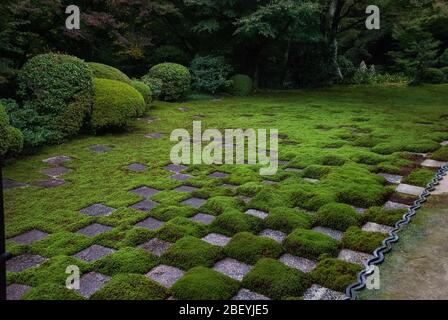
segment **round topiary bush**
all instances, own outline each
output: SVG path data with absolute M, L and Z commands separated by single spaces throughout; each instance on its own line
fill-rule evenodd
M 90 127 L 96 132 L 103 132 L 109 130 L 113 130 L 122 129 L 126 127 L 131 119 L 141 115 L 144 111 L 145 107 L 145 103 L 141 94 L 129 85 L 119 81 L 106 79 L 93 79 L 94 91 L 93 108 L 90 123 Z
M 147 75 L 141 78 L 142 82 L 146 84 L 150 89 L 152 94 L 152 99 L 154 100 L 158 100 L 162 91 L 163 81 L 157 78 L 153 78 Z
M 428 68 L 424 70 L 422 74 L 422 78 L 423 82 L 433 84 L 438 84 L 443 83 L 445 79 L 445 75 L 444 74 L 441 70 L 434 68 Z
M 152 93 L 150 87 L 141 81 L 135 80 L 134 79 L 131 83 L 131 86 L 139 92 L 143 97 L 146 103 L 146 104 L 150 104 L 152 101 Z
M 131 85 L 131 81 L 128 76 L 121 71 L 114 67 L 99 63 L 91 62 L 88 63 L 89 68 L 91 71 L 94 78 L 107 79 L 120 81 L 124 82 Z
M 253 82 L 251 78 L 249 76 L 241 74 L 236 74 L 238 75 L 234 75 L 231 79 L 232 83 L 232 91 L 234 95 L 242 96 L 246 96 L 252 93 L 253 87 Z
M 181 65 L 174 63 L 163 63 L 155 66 L 150 69 L 148 73 L 145 77 L 161 79 L 162 83 L 162 87 L 161 91 L 160 98 L 166 101 L 175 101 L 181 99 L 186 95 L 190 88 L 191 76 L 188 69 Z
M 439 70 L 444 74 L 445 78 L 445 82 L 448 82 L 448 66 L 447 67 L 443 67 Z
M 8 115 L 6 113 L 2 104 L 0 104 L 0 158 L 8 158 L 17 155 L 22 150 L 23 146 L 23 136 L 20 130 L 11 126 L 10 127 Z
M 82 60 L 72 56 L 51 53 L 36 56 L 27 61 L 20 72 L 18 79 L 18 94 L 24 101 L 24 105 L 9 114 L 13 122 L 22 124 L 19 129 L 27 131 L 25 143 L 31 146 L 38 146 L 44 144 L 61 143 L 65 138 L 76 135 L 84 124 L 84 120 L 90 111 L 91 105 L 91 98 L 93 91 L 91 75 L 87 64 Z

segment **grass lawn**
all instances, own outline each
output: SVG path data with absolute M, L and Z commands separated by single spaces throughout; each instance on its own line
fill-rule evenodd
M 7 164 L 4 170 L 4 177 L 30 186 L 5 189 L 7 249 L 15 256 L 30 254 L 46 258 L 35 267 L 18 272 L 8 272 L 8 284 L 22 284 L 32 287 L 24 294 L 23 299 L 71 299 L 89 297 L 93 299 L 164 299 L 168 297 L 195 299 L 229 299 L 243 289 L 275 299 L 300 298 L 314 284 L 339 292 L 352 282 L 361 267 L 358 262 L 372 252 L 372 241 L 381 241 L 381 234 L 360 229 L 369 222 L 392 226 L 404 211 L 382 209 L 387 200 L 410 204 L 414 197 L 394 192 L 396 185 L 390 184 L 377 173 L 399 174 L 408 185 L 424 186 L 436 169 L 420 168 L 423 157 L 414 153 L 432 153 L 442 148 L 440 142 L 448 140 L 448 85 L 417 87 L 336 87 L 329 89 L 262 93 L 246 98 L 225 97 L 221 99 L 189 101 L 182 103 L 155 103 L 147 114 L 156 120 L 137 119 L 126 133 L 90 137 L 80 137 L 62 145 L 45 148 L 38 153 Z M 162 168 L 170 163 L 170 150 L 174 143 L 169 141 L 170 132 L 177 128 L 191 129 L 193 120 L 202 120 L 202 128 L 277 128 L 279 132 L 279 159 L 286 161 L 275 176 L 261 177 L 257 165 L 192 165 L 182 172 L 193 177 L 182 181 L 170 178 L 173 173 Z M 77 265 L 83 274 L 100 275 L 104 285 L 94 293 L 73 292 L 65 288 L 67 265 Z M 42 160 L 59 155 L 73 158 L 62 165 L 72 170 L 60 176 L 66 183 L 53 188 L 34 187 L 33 182 L 49 179 L 39 171 L 51 167 Z M 130 207 L 146 198 L 130 191 L 143 186 L 152 188 L 146 211 Z M 30 243 L 11 239 L 31 230 L 39 230 L 49 235 Z M 94 204 L 101 204 L 114 209 L 110 214 L 90 215 L 79 211 Z M 102 225 L 98 234 L 89 236 L 77 231 L 96 223 Z M 93 245 L 98 255 L 91 259 L 77 253 Z M 245 213 L 249 208 L 267 213 L 267 218 L 261 219 Z M 89 150 L 92 145 L 106 145 L 110 150 L 100 153 Z M 144 171 L 131 171 L 126 166 L 137 163 L 145 165 Z M 190 198 L 204 199 L 195 206 L 181 203 Z M 229 173 L 223 178 L 207 177 L 215 171 Z M 187 192 L 172 190 L 183 185 L 195 187 Z M 163 133 L 162 137 L 146 138 L 147 133 Z M 265 235 L 275 236 L 276 240 L 258 236 Z M 209 224 L 198 222 L 205 218 Z

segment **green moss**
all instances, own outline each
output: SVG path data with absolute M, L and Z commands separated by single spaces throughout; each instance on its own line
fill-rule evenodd
M 248 196 L 255 196 L 263 187 L 263 185 L 257 182 L 249 182 L 242 185 L 237 188 L 237 192 L 240 194 Z
M 95 293 L 91 298 L 94 300 L 160 300 L 168 297 L 168 290 L 143 275 L 137 274 L 117 274 L 108 281 L 105 286 Z
M 142 249 L 127 247 L 128 248 L 123 248 L 113 253 L 102 258 L 94 263 L 94 269 L 101 273 L 108 275 L 113 275 L 121 273 L 147 273 L 152 267 L 156 266 L 158 262 L 156 257 L 153 256 L 149 253 Z
M 84 298 L 80 295 L 75 292 L 75 291 L 68 289 L 64 286 L 51 283 L 46 283 L 34 288 L 33 288 L 22 296 L 22 300 L 83 300 Z
M 307 178 L 318 179 L 319 179 L 330 173 L 331 169 L 329 167 L 317 165 L 312 165 L 307 167 L 306 167 L 303 172 L 303 176 Z
M 319 284 L 324 287 L 337 291 L 344 292 L 347 286 L 355 282 L 357 274 L 362 270 L 361 266 L 360 266 L 333 258 L 325 258 L 318 262 L 317 266 L 311 273 L 311 277 L 315 283 Z
M 317 225 L 334 229 L 344 231 L 351 226 L 357 226 L 360 222 L 360 217 L 358 213 L 350 206 L 345 204 L 335 203 L 327 204 L 320 208 L 316 215 L 315 223 Z
M 144 99 L 146 104 L 150 104 L 152 101 L 152 93 L 150 87 L 143 82 L 142 81 L 134 80 L 129 84 L 141 94 Z
M 346 160 L 343 156 L 332 154 L 330 155 L 326 155 L 321 158 L 320 161 L 321 164 L 327 166 L 339 166 L 343 165 L 346 161 Z
M 114 67 L 99 63 L 91 62 L 87 63 L 91 72 L 94 78 L 106 79 L 119 81 L 123 82 L 127 84 L 131 84 L 131 81 L 128 76 L 121 71 Z
M 176 217 L 191 217 L 196 211 L 196 209 L 192 207 L 186 206 L 166 206 L 160 205 L 162 206 L 158 206 L 151 210 L 151 216 L 152 216 L 163 221 L 168 221 Z
M 211 226 L 211 230 L 217 233 L 220 233 L 228 236 L 232 236 L 237 233 L 247 231 L 257 233 L 262 229 L 262 222 L 258 218 L 248 215 L 242 213 L 237 210 L 233 210 L 231 209 L 220 215 L 212 222 Z
M 260 259 L 252 270 L 243 278 L 243 287 L 247 288 L 253 291 L 260 293 L 273 299 L 280 299 L 292 296 L 301 296 L 305 290 L 309 287 L 310 283 L 308 277 L 303 272 L 288 267 L 276 260 L 267 258 Z
M 336 193 L 330 190 L 322 188 L 308 190 L 300 189 L 300 188 L 294 191 L 292 197 L 294 201 L 294 205 L 304 209 L 311 210 L 317 210 L 321 207 L 326 204 L 335 202 L 337 197 Z
M 86 248 L 91 244 L 91 240 L 82 234 L 63 231 L 61 232 L 51 234 L 45 238 L 35 243 L 31 246 L 32 250 L 46 257 L 50 257 L 63 254 L 67 255 L 71 255 L 76 253 Z
M 237 209 L 239 210 L 243 208 L 243 202 L 237 198 L 231 197 L 221 196 L 217 196 L 208 199 L 201 208 L 201 211 L 208 213 L 214 214 L 215 215 L 219 215 L 223 213 L 229 209 Z
M 279 208 L 275 208 L 270 211 L 268 216 L 265 220 L 265 224 L 269 229 L 278 230 L 286 233 L 290 233 L 293 229 L 300 228 L 304 228 L 306 229 L 311 227 L 311 217 L 304 213 L 298 212 L 296 209 L 281 207 Z
M 448 161 L 448 146 L 443 146 L 438 150 L 432 153 L 431 156 L 432 159 L 440 161 Z
M 175 298 L 182 300 L 227 300 L 236 294 L 239 288 L 238 282 L 216 271 L 203 267 L 196 267 L 187 272 L 184 276 L 175 283 L 171 289 Z
M 427 184 L 432 180 L 436 173 L 436 172 L 437 171 L 426 168 L 419 168 L 410 173 L 409 175 L 404 178 L 402 182 L 408 184 L 422 187 L 426 187 Z
M 407 210 L 405 209 L 398 209 L 388 210 L 382 207 L 372 207 L 365 212 L 365 216 L 364 220 L 368 220 L 368 221 L 390 226 L 394 226 L 397 221 L 400 220 Z
M 163 240 L 174 242 L 178 240 L 187 235 L 189 235 L 200 238 L 206 235 L 208 230 L 207 226 L 194 222 L 186 218 L 182 217 L 176 217 L 163 225 L 156 233 L 156 237 Z
M 163 256 L 163 261 L 167 264 L 175 266 L 185 270 L 188 270 L 194 267 L 198 266 L 211 267 L 218 260 L 222 257 L 222 248 L 210 244 L 197 238 L 190 236 L 185 236 L 168 249 Z
M 286 206 L 291 206 L 292 208 L 293 203 L 290 191 L 281 190 L 273 186 L 266 186 L 254 197 L 252 199 L 249 204 L 252 208 L 261 210 L 269 212 L 270 208 Z
M 123 238 L 119 243 L 119 247 L 132 247 L 146 242 L 150 240 L 154 235 L 154 231 L 149 230 L 144 228 L 142 228 L 136 227 L 138 228 L 133 228 L 127 231 L 126 232 Z
M 353 161 L 357 162 L 358 163 L 369 165 L 376 165 L 384 161 L 384 157 L 380 155 L 373 153 L 363 153 L 365 154 L 360 154 L 353 157 Z
M 351 227 L 343 234 L 342 244 L 344 248 L 347 248 L 355 251 L 359 251 L 368 253 L 372 253 L 374 250 L 380 246 L 382 242 L 387 236 L 383 234 L 374 232 L 366 232 L 356 227 Z
M 314 260 L 317 260 L 321 254 L 328 254 L 332 256 L 336 256 L 339 251 L 339 242 L 327 235 L 310 230 L 302 229 L 296 229 L 285 239 L 284 244 L 285 249 L 290 253 L 294 255 Z

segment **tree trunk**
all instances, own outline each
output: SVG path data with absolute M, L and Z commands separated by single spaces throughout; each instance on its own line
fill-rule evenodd
M 342 9 L 344 5 L 344 0 L 331 0 L 328 11 L 326 24 L 327 26 L 327 43 L 329 51 L 330 59 L 330 63 L 332 71 L 332 75 L 333 79 L 339 81 L 343 81 L 343 76 L 341 71 L 337 60 L 338 54 L 338 43 L 337 38 Z

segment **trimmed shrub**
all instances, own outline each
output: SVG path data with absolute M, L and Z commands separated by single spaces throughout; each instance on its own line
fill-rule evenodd
M 445 82 L 448 82 L 448 66 L 444 67 L 443 67 L 439 70 L 444 74 L 445 80 Z
M 157 78 L 153 78 L 148 76 L 145 76 L 141 79 L 143 83 L 144 83 L 150 88 L 152 95 L 153 100 L 158 100 L 161 94 L 163 85 L 163 81 Z
M 334 229 L 344 231 L 349 227 L 358 225 L 360 221 L 360 215 L 349 205 L 338 203 L 333 203 L 325 205 L 319 209 L 316 215 L 316 225 L 317 225 Z
M 431 158 L 435 160 L 442 161 L 448 161 L 448 146 L 443 146 L 438 150 L 432 153 Z
M 11 126 L 10 125 L 8 116 L 2 104 L 0 102 L 0 154 L 0 158 L 8 158 L 16 155 L 20 153 L 23 147 L 23 142 L 24 138 L 20 130 Z
M 337 291 L 344 292 L 347 286 L 354 282 L 356 279 L 357 274 L 361 271 L 362 267 L 358 265 L 339 260 L 335 258 L 325 258 L 318 262 L 317 267 L 311 272 L 311 276 L 313 280 L 313 282 L 319 284 L 324 287 Z
M 91 98 L 93 91 L 91 75 L 88 66 L 84 61 L 72 56 L 49 53 L 35 56 L 26 62 L 19 75 L 18 80 L 19 85 L 18 94 L 24 101 L 24 105 L 9 114 L 14 125 L 21 125 L 17 127 L 24 132 L 26 146 L 36 147 L 45 144 L 61 143 L 64 139 L 78 134 L 84 123 L 84 119 L 89 114 L 91 106 Z
M 387 235 L 375 232 L 366 232 L 357 227 L 350 227 L 344 234 L 342 240 L 342 246 L 351 250 L 364 252 L 368 253 L 372 253 L 376 248 L 380 246 L 382 242 L 387 236 Z
M 91 70 L 94 79 L 95 78 L 106 79 L 119 81 L 124 82 L 128 84 L 131 84 L 131 80 L 128 76 L 118 69 L 111 66 L 99 63 L 92 62 L 88 62 L 89 69 Z
M 244 278 L 242 283 L 244 287 L 267 296 L 273 299 L 281 299 L 292 296 L 301 296 L 305 290 L 309 287 L 310 283 L 305 273 L 298 270 L 287 267 L 282 263 L 276 260 L 268 258 L 263 258 L 258 261 L 254 267 Z
M 285 239 L 284 244 L 285 249 L 290 253 L 294 255 L 314 260 L 317 260 L 321 254 L 328 254 L 332 256 L 336 256 L 339 251 L 339 242 L 327 235 L 310 230 L 302 229 L 296 229 Z
M 372 207 L 367 210 L 364 215 L 365 222 L 369 221 L 381 224 L 390 226 L 394 226 L 397 221 L 400 220 L 407 210 L 405 209 L 397 209 L 389 210 L 382 207 Z
M 147 75 L 150 78 L 156 78 L 162 80 L 162 84 L 163 82 L 160 98 L 166 101 L 174 101 L 179 100 L 185 97 L 190 88 L 191 77 L 188 69 L 181 65 L 174 63 L 163 63 L 154 66 L 150 69 Z
M 268 216 L 265 220 L 265 225 L 269 228 L 274 230 L 278 230 L 288 234 L 293 230 L 297 228 L 310 228 L 311 224 L 311 218 L 308 214 L 298 212 L 296 209 L 288 208 L 275 208 L 269 212 Z
M 252 264 L 256 263 L 261 257 L 272 258 L 276 258 L 282 253 L 282 246 L 274 240 L 266 237 L 259 237 L 247 232 L 242 232 L 237 234 L 236 234 L 226 246 L 224 250 L 227 256 L 231 257 L 237 260 Z
M 119 81 L 104 79 L 94 79 L 94 89 L 95 89 L 93 105 L 93 109 L 90 122 L 90 127 L 97 132 L 101 132 L 109 130 L 122 129 L 128 125 L 131 119 L 136 117 L 144 113 L 145 105 L 144 99 L 140 93 L 129 85 Z
M 435 175 L 436 171 L 428 168 L 420 168 L 415 170 L 410 174 L 403 179 L 403 183 L 422 187 L 426 187 L 426 186 L 432 179 Z M 447 155 L 447 160 L 448 158 L 448 153 Z
M 180 279 L 171 288 L 174 298 L 182 300 L 228 300 L 236 294 L 239 288 L 239 283 L 231 278 L 216 271 L 203 267 L 197 267 L 190 270 Z
M 224 57 L 220 56 L 201 56 L 197 55 L 192 61 L 190 67 L 193 77 L 193 89 L 202 92 L 206 92 L 214 94 L 219 91 L 227 90 L 228 88 L 232 86 L 232 81 L 227 79 L 232 71 L 232 67 L 225 63 Z
M 234 95 L 241 96 L 246 96 L 251 94 L 253 90 L 253 82 L 252 80 L 249 76 L 241 74 L 236 74 L 238 75 L 234 75 L 231 79 L 232 83 L 232 92 Z
M 423 71 L 421 76 L 424 83 L 437 84 L 443 83 L 445 81 L 445 77 L 444 73 L 440 70 L 435 68 L 428 68 Z
M 262 230 L 262 224 L 261 220 L 255 217 L 248 215 L 242 213 L 237 210 L 227 210 L 226 212 L 220 215 L 213 221 L 211 225 L 211 229 L 215 232 L 223 234 L 228 236 L 232 236 L 237 233 L 246 231 L 250 232 L 257 233 Z
M 131 82 L 131 86 L 135 89 L 142 95 L 144 99 L 146 104 L 150 104 L 152 101 L 152 93 L 150 87 L 143 82 L 142 81 L 134 80 Z

